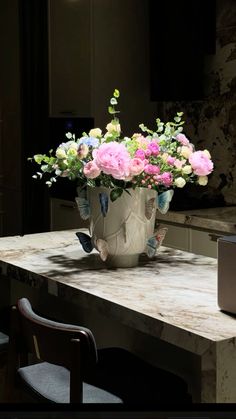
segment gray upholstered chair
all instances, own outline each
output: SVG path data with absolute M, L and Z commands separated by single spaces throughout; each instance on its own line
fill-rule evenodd
M 90 330 L 79 326 L 59 323 L 37 315 L 26 298 L 22 298 L 12 310 L 12 326 L 11 326 L 7 384 L 8 392 L 8 401 L 12 401 L 10 395 L 14 395 L 13 388 L 21 388 L 21 395 L 27 393 L 35 400 L 41 402 L 72 403 L 122 403 L 135 406 L 146 405 L 150 406 L 165 402 L 191 402 L 187 392 L 187 387 L 183 380 L 172 374 L 152 366 L 125 350 L 118 348 L 110 348 L 97 350 L 94 336 Z M 27 358 L 29 353 L 34 354 L 37 361 L 30 365 Z

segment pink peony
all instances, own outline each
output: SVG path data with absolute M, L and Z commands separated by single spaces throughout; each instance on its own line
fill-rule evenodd
M 94 160 L 87 162 L 83 169 L 84 175 L 88 178 L 93 179 L 99 176 L 101 172 L 101 171 L 97 166 Z
M 145 165 L 144 170 L 147 174 L 152 175 L 158 174 L 160 173 L 160 169 L 159 166 L 154 165 L 150 164 L 146 164 L 148 165 Z
M 108 143 L 104 143 L 97 149 L 93 151 L 93 155 L 96 164 L 103 173 L 111 175 L 116 179 L 124 179 L 129 176 L 130 155 L 124 145 L 120 143 L 114 142 L 110 142 Z
M 148 145 L 148 150 L 150 150 L 152 155 L 156 156 L 158 155 L 160 151 L 160 147 L 159 146 L 155 141 L 151 141 Z
M 189 158 L 189 163 L 191 164 L 193 171 L 193 173 L 199 176 L 205 176 L 211 173 L 213 169 L 213 163 L 209 157 L 202 151 L 196 151 L 191 154 Z
M 180 135 L 179 133 L 176 137 L 176 140 L 182 144 L 183 145 L 188 145 L 189 143 L 189 141 L 185 135 L 180 133 Z
M 173 177 L 171 173 L 169 172 L 163 172 L 159 177 L 158 175 L 158 179 L 164 186 L 168 187 L 172 185 L 173 181 Z
M 145 158 L 145 151 L 142 149 L 138 149 L 135 153 L 135 157 L 140 158 L 138 159 L 144 160 Z
M 130 160 L 130 164 L 129 168 L 130 172 L 130 175 L 133 176 L 139 175 L 144 169 L 144 161 L 138 158 L 134 158 Z

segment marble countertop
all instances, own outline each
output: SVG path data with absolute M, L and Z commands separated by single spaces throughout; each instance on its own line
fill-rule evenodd
M 195 400 L 208 403 L 223 402 L 236 402 L 236 317 L 221 312 L 217 304 L 217 263 L 216 259 L 164 247 L 160 248 L 154 260 L 147 259 L 146 255 L 141 255 L 138 267 L 125 269 L 107 269 L 95 250 L 90 254 L 85 254 L 75 234 L 76 230 L 69 230 L 13 237 L 0 237 L 0 281 L 8 281 L 15 287 L 15 281 L 22 283 L 24 290 L 26 285 L 41 293 L 47 293 L 82 308 L 90 310 L 151 336 L 190 352 L 199 359 L 195 373 L 197 382 L 201 384 L 196 393 Z
M 199 228 L 209 231 L 207 232 L 214 231 L 230 234 L 236 234 L 236 206 L 232 206 L 228 207 L 223 207 L 202 209 L 181 211 L 168 211 L 167 214 L 163 215 L 159 212 L 157 212 L 157 221 L 178 224 L 186 226 Z
M 47 287 L 49 293 L 62 297 L 70 301 L 78 302 L 88 308 L 94 307 L 103 314 L 117 318 L 125 324 L 131 325 L 154 336 L 160 336 L 169 342 L 179 340 L 179 344 L 197 353 L 202 351 L 206 344 L 212 341 L 219 341 L 236 336 L 236 320 L 232 317 L 221 312 L 217 304 L 217 263 L 215 259 L 173 249 L 161 247 L 153 261 L 142 255 L 138 267 L 126 269 L 107 269 L 94 250 L 89 256 L 82 249 L 78 240 L 75 235 L 75 230 L 68 230 L 22 236 L 6 237 L 0 239 L 0 267 L 2 274 L 16 279 L 37 288 Z M 178 332 L 173 338 L 173 329 Z

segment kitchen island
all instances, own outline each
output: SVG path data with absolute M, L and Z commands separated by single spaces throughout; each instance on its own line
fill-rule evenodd
M 139 267 L 123 269 L 107 269 L 95 250 L 90 254 L 84 253 L 75 234 L 76 230 L 70 230 L 0 238 L 0 275 L 1 286 L 12 283 L 23 287 L 22 297 L 26 286 L 32 288 L 37 292 L 43 292 L 87 310 L 92 310 L 131 328 L 151 336 L 158 341 L 166 342 L 178 350 L 186 351 L 195 355 L 198 360 L 195 371 L 199 384 L 198 392 L 194 394 L 194 401 L 214 403 L 236 403 L 236 318 L 221 312 L 217 304 L 217 260 L 178 250 L 161 247 L 154 259 L 150 260 L 145 255 L 141 255 Z

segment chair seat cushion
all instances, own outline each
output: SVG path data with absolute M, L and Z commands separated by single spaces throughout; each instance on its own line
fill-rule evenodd
M 5 334 L 1 332 L 0 333 L 0 351 L 4 351 L 8 349 L 7 348 L 9 341 L 9 337 Z
M 70 373 L 66 368 L 45 362 L 41 363 L 32 365 L 18 369 L 18 375 L 24 383 L 34 394 L 40 398 L 44 398 L 46 401 L 60 403 L 70 403 Z M 122 400 L 118 397 L 107 391 L 98 387 L 84 382 L 83 385 L 83 403 L 122 403 Z

